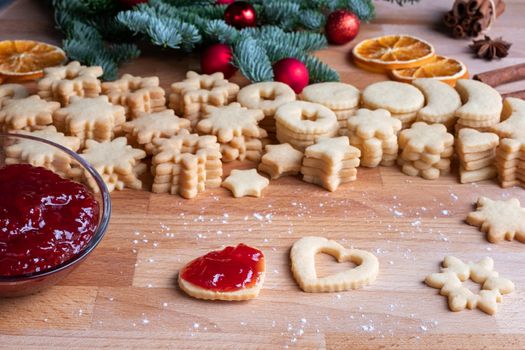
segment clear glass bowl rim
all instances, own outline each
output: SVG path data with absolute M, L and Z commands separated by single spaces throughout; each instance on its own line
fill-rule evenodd
M 43 271 L 25 274 L 10 276 L 0 276 L 0 283 L 28 281 L 45 277 L 57 273 L 70 267 L 83 259 L 93 251 L 105 235 L 109 224 L 111 213 L 111 199 L 107 187 L 99 173 L 85 160 L 77 153 L 61 145 L 45 139 L 29 135 L 0 132 L 0 139 L 9 137 L 26 139 L 44 143 L 59 149 L 75 159 L 94 179 L 99 189 L 102 200 L 102 214 L 99 220 L 99 224 L 92 238 L 84 249 L 76 256 L 58 265 Z

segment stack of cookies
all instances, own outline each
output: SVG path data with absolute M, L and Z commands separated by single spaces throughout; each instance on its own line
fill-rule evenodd
M 279 107 L 275 115 L 277 135 L 277 140 L 281 143 L 288 143 L 298 150 L 302 151 L 309 146 L 314 144 L 317 139 L 324 137 L 332 137 L 337 135 L 339 127 L 336 115 L 331 110 L 324 106 L 319 104 L 303 101 L 294 101 Z
M 359 158 L 361 154 L 359 149 L 350 145 L 348 137 L 343 136 L 332 138 L 321 138 L 317 143 L 306 148 L 301 169 L 304 181 L 322 186 L 332 192 L 336 190 L 340 184 L 346 183 L 356 180 L 357 176 L 357 168 L 360 162 Z
M 295 92 L 286 84 L 279 82 L 262 82 L 260 83 L 250 84 L 240 90 L 236 100 L 244 107 L 251 109 L 259 109 L 263 111 L 264 115 L 264 119 L 260 121 L 259 126 L 264 129 L 270 134 L 274 135 L 276 131 L 275 113 L 279 107 L 285 104 L 296 100 Z
M 227 162 L 246 159 L 256 161 L 260 159 L 262 151 L 262 145 L 261 138 L 268 136 L 266 131 L 257 125 L 264 117 L 263 111 L 256 109 L 248 109 L 242 106 L 238 103 L 232 103 L 228 105 L 220 107 L 206 106 L 202 118 L 196 126 L 196 130 L 202 135 L 215 135 L 221 145 L 222 161 Z
M 463 128 L 471 128 L 480 131 L 490 131 L 491 127 L 499 123 L 502 110 L 502 99 L 500 95 L 495 89 L 488 85 L 479 81 L 473 80 L 461 79 L 457 81 L 456 88 L 464 104 L 456 110 L 455 115 L 457 117 L 456 132 Z
M 324 83 L 313 84 L 304 88 L 301 94 L 301 99 L 310 102 L 321 104 L 330 109 L 335 113 L 339 124 L 339 135 L 346 135 L 347 121 L 349 117 L 355 114 L 360 101 L 360 91 L 352 85 L 338 82 L 326 82 Z
M 398 140 L 397 133 L 401 130 L 402 124 L 400 120 L 393 118 L 387 110 L 379 109 L 373 111 L 368 109 L 359 109 L 354 116 L 348 118 L 347 127 L 347 131 L 351 144 L 361 150 L 361 166 L 370 167 L 375 167 L 381 164 L 387 166 L 394 165 L 398 154 Z
M 385 109 L 391 113 L 391 116 L 401 121 L 403 130 L 409 127 L 416 120 L 417 112 L 423 107 L 425 100 L 424 96 L 419 89 L 410 84 L 391 81 L 382 81 L 370 85 L 365 88 L 362 95 L 362 106 L 369 109 Z
M 460 163 L 460 183 L 466 183 L 475 182 L 494 178 L 497 174 L 495 164 L 496 148 L 499 143 L 499 137 L 493 133 L 485 133 L 469 128 L 464 128 L 459 130 L 456 142 L 456 149 Z
M 413 80 L 412 84 L 421 90 L 425 97 L 426 105 L 417 112 L 417 121 L 423 121 L 430 124 L 435 123 L 440 123 L 445 125 L 449 130 L 453 130 L 456 120 L 455 112 L 462 105 L 460 96 L 454 88 L 447 84 L 432 78 L 421 78 Z
M 154 177 L 152 191 L 156 193 L 163 193 L 168 192 L 172 194 L 179 194 L 185 198 L 192 198 L 196 197 L 198 193 L 204 191 L 206 187 L 219 187 L 222 181 L 222 168 L 220 146 L 215 136 L 200 136 L 196 134 L 190 134 L 188 130 L 182 129 L 179 134 L 168 139 L 157 139 L 152 141 L 154 145 L 151 172 Z
M 78 61 L 73 61 L 64 66 L 52 67 L 44 69 L 44 77 L 38 81 L 38 95 L 43 99 L 50 101 L 59 101 L 63 107 L 69 105 L 69 100 L 72 96 L 87 97 L 95 97 L 99 95 L 101 91 L 101 83 L 98 78 L 103 75 L 103 69 L 99 66 L 91 66 L 93 67 L 82 66 Z
M 120 105 L 125 107 L 127 116 L 131 119 L 136 118 L 138 114 L 143 112 L 148 113 L 152 113 L 159 112 L 166 109 L 166 104 L 165 91 L 159 86 L 160 82 L 158 77 L 154 76 L 150 77 L 143 77 L 133 76 L 129 74 L 124 74 L 120 79 L 110 82 L 104 82 L 102 85 L 102 93 L 108 96 L 110 102 L 115 105 Z
M 505 98 L 503 105 L 503 111 L 502 116 L 504 121 L 492 128 L 492 131 L 499 136 L 501 140 L 496 152 L 496 166 L 498 173 L 498 177 L 502 187 L 508 187 L 518 185 L 525 187 L 525 101 L 517 98 Z
M 453 149 L 454 139 L 453 135 L 447 132 L 447 128 L 442 124 L 427 124 L 423 122 L 416 122 L 408 129 L 401 131 L 399 138 L 399 146 L 402 151 L 398 159 L 398 164 L 402 167 L 402 171 L 409 176 L 419 176 L 426 179 L 437 179 L 441 174 L 450 173 L 451 158 L 453 154 Z
M 186 73 L 186 79 L 180 82 L 173 83 L 171 86 L 171 93 L 169 97 L 169 107 L 175 110 L 176 113 L 191 121 L 193 127 L 197 123 L 204 112 L 204 107 L 209 105 L 214 106 L 224 106 L 235 100 L 240 87 L 236 84 L 232 83 L 225 79 L 223 73 L 218 72 L 211 75 L 201 74 L 191 71 Z

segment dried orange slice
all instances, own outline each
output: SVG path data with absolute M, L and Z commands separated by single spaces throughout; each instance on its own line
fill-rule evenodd
M 0 42 L 0 80 L 19 81 L 36 79 L 42 76 L 44 68 L 58 65 L 64 62 L 66 58 L 64 51 L 56 46 L 40 42 L 27 40 L 7 40 Z
M 355 46 L 352 52 L 354 60 L 357 66 L 375 72 L 387 72 L 394 69 L 408 68 L 421 65 L 434 59 L 435 51 L 432 45 L 425 41 L 416 37 L 405 35 L 388 35 L 364 40 Z
M 436 56 L 435 60 L 417 67 L 401 69 L 395 69 L 390 72 L 390 77 L 395 80 L 409 83 L 413 80 L 419 78 L 434 78 L 451 85 L 455 86 L 457 80 L 468 77 L 467 67 L 460 61 L 453 58 L 442 56 Z

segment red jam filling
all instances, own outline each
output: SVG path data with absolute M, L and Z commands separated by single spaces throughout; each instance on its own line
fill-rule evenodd
M 99 204 L 84 185 L 65 179 L 46 169 L 25 164 L 6 166 L 0 169 L 0 276 L 11 276 L 44 271 L 60 264 L 79 254 L 92 238 L 98 224 Z
M 259 250 L 240 243 L 236 248 L 231 246 L 219 251 L 213 251 L 192 261 L 184 267 L 181 273 L 181 278 L 193 284 L 206 289 L 221 292 L 229 292 L 251 287 L 255 285 L 264 271 L 264 254 Z

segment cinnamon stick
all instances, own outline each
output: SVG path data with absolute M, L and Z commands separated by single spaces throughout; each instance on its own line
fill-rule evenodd
M 525 79 L 525 63 L 514 65 L 498 69 L 481 73 L 474 75 L 473 79 L 478 80 L 491 86 L 494 87 L 507 83 L 521 80 Z
M 457 24 L 453 29 L 453 36 L 456 38 L 461 38 L 465 37 L 465 32 L 461 25 Z
M 512 97 L 516 98 L 525 99 L 525 90 L 519 90 L 521 91 L 516 91 L 502 94 L 502 98 Z
M 445 25 L 446 26 L 450 28 L 454 27 L 457 23 L 457 17 L 455 17 L 452 11 L 450 11 L 446 13 L 443 18 L 443 22 Z
M 467 14 L 467 4 L 465 0 L 456 0 L 453 7 L 455 16 L 459 18 L 465 17 Z

